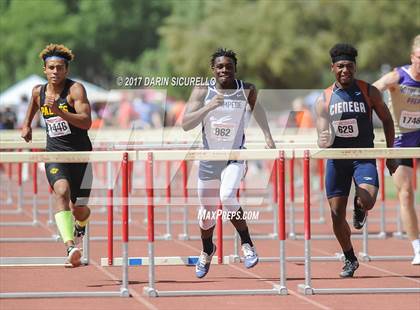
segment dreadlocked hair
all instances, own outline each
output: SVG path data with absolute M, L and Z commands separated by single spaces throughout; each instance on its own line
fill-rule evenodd
M 219 48 L 212 54 L 211 59 L 211 65 L 213 68 L 215 60 L 215 59 L 219 57 L 227 57 L 231 58 L 234 62 L 236 68 L 237 62 L 236 54 L 234 51 L 225 49 L 226 48 Z

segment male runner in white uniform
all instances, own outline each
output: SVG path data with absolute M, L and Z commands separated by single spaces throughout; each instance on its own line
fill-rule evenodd
M 185 112 L 182 125 L 184 130 L 190 130 L 202 123 L 203 144 L 205 149 L 243 149 L 245 141 L 244 131 L 246 120 L 246 111 L 248 104 L 264 134 L 267 147 L 276 148 L 268 126 L 265 113 L 261 105 L 256 104 L 257 92 L 254 85 L 235 79 L 237 61 L 235 52 L 219 48 L 211 57 L 211 66 L 215 79 L 215 83 L 204 87 L 196 87 L 193 91 Z M 199 221 L 203 250 L 196 265 L 196 277 L 203 278 L 209 270 L 211 259 L 217 249 L 212 240 L 213 233 L 216 222 L 214 218 L 204 216 L 209 213 L 216 211 L 219 198 L 223 206 L 230 212 L 236 212 L 231 221 L 237 230 L 240 237 L 245 260 L 244 263 L 246 268 L 253 268 L 258 263 L 258 256 L 251 240 L 246 221 L 242 218 L 243 211 L 237 199 L 236 194 L 247 167 L 243 161 L 201 161 L 199 170 L 198 191 L 201 207 L 199 212 L 201 216 Z

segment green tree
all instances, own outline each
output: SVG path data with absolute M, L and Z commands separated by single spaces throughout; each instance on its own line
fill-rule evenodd
M 62 2 L 54 0 L 35 1 L 8 1 L 2 0 L 1 4 L 0 23 L 0 34 L 1 38 L 0 53 L 0 90 L 32 73 L 42 74 L 41 60 L 38 57 L 39 52 L 50 42 L 61 42 L 70 46 L 74 37 L 71 22 L 63 22 L 72 18 L 66 16 L 66 7 Z
M 191 5 L 199 2 L 185 1 L 174 6 L 171 14 L 160 28 L 161 40 L 160 51 L 168 49 L 167 59 L 162 61 L 173 70 L 174 75 L 209 75 L 208 61 L 210 55 L 217 47 L 222 46 L 235 50 L 239 57 L 239 72 L 241 77 L 255 81 L 259 87 L 270 88 L 320 88 L 333 79 L 328 70 L 330 61 L 328 51 L 332 45 L 338 42 L 350 42 L 359 49 L 358 67 L 362 75 L 366 72 L 377 72 L 383 62 L 388 62 L 392 65 L 407 63 L 411 40 L 419 30 L 419 14 L 412 14 L 419 11 L 418 2 L 409 0 L 403 1 L 251 1 L 226 0 L 228 1 L 201 1 L 197 7 L 192 6 L 191 11 L 185 10 Z
M 2 41 L 0 48 L 0 90 L 33 73 L 42 74 L 41 63 L 37 55 L 47 44 L 52 42 L 65 44 L 71 48 L 76 55 L 76 61 L 71 65 L 72 74 L 102 85 L 112 87 L 115 79 L 114 69 L 127 62 L 133 64 L 147 48 L 152 49 L 158 46 L 159 37 L 157 30 L 163 19 L 170 11 L 167 0 L 160 1 L 112 0 L 34 0 L 30 1 L 14 0 L 0 0 L 0 33 Z
M 115 77 L 121 75 L 152 76 L 210 76 L 209 63 L 211 53 L 218 47 L 222 46 L 236 51 L 239 58 L 239 77 L 254 82 L 261 88 L 322 88 L 332 80 L 329 68 L 328 49 L 339 41 L 352 43 L 359 49 L 358 68 L 360 76 L 375 79 L 382 63 L 388 63 L 392 66 L 407 63 L 412 38 L 417 35 L 420 28 L 420 7 L 417 0 L 338 1 L 326 0 L 301 1 L 263 0 L 155 0 L 149 1 L 117 0 L 0 0 L 0 90 L 33 73 L 42 74 L 38 53 L 50 42 L 58 42 L 68 45 L 76 53 L 76 60 L 71 68 L 72 74 L 110 88 L 115 87 Z M 189 88 L 174 88 L 169 91 L 176 96 L 188 97 Z

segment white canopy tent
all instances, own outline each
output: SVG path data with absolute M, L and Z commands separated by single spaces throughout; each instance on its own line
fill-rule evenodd
M 91 103 L 101 101 L 105 102 L 110 101 L 116 101 L 120 98 L 118 97 L 120 96 L 116 97 L 116 94 L 96 85 L 86 81 L 76 78 L 70 78 L 73 80 L 80 83 L 85 87 L 87 95 L 88 98 Z
M 18 82 L 0 94 L 0 106 L 15 106 L 21 103 L 21 99 L 22 95 L 26 95 L 29 101 L 33 87 L 39 84 L 46 84 L 47 80 L 37 75 L 31 75 L 25 79 Z
M 32 90 L 35 85 L 44 84 L 48 81 L 47 80 L 37 75 L 31 75 L 25 79 L 18 82 L 0 94 L 0 106 L 15 106 L 21 104 L 21 99 L 22 95 L 26 95 L 29 101 Z M 76 78 L 70 78 L 84 85 L 87 93 L 88 98 L 90 102 L 105 101 L 117 101 L 120 97 L 114 92 L 110 92 L 103 88 L 86 81 Z

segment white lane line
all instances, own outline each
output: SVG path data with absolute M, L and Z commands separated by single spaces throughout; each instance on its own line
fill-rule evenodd
M 132 289 L 129 290 L 131 296 L 132 295 L 134 299 L 141 303 L 145 306 L 150 310 L 158 310 L 158 308 L 152 304 L 143 297 L 138 292 L 133 289 Z M 114 275 L 108 271 L 106 270 L 95 261 L 92 259 L 90 259 L 90 262 L 98 269 L 113 280 L 119 282 L 120 280 Z
M 320 309 L 327 310 L 331 309 L 331 308 L 312 300 L 289 288 L 287 288 L 288 292 L 292 295 Z M 249 276 L 251 276 L 257 279 L 263 280 L 263 282 L 264 282 L 271 285 L 274 285 L 279 284 L 265 279 L 257 274 L 254 273 L 229 264 L 227 266 L 232 268 L 238 271 Z M 198 248 L 184 242 L 180 241 L 176 239 L 171 240 L 176 243 L 192 250 L 199 253 L 202 251 Z
M 292 295 L 311 304 L 316 307 L 320 309 L 327 310 L 331 309 L 331 308 L 308 298 L 301 294 L 296 292 L 288 287 L 287 286 L 287 291 Z M 233 265 L 227 265 L 230 267 L 240 272 L 256 278 L 260 279 L 269 284 L 274 285 L 279 284 L 268 280 L 264 280 L 264 278 L 252 272 L 242 269 L 237 266 Z
M 392 275 L 397 276 L 416 283 L 420 283 L 420 280 L 408 277 L 399 273 L 395 272 L 385 269 L 362 262 L 359 261 L 359 264 L 371 269 L 374 269 L 381 272 Z M 333 256 L 333 254 L 327 251 L 321 250 L 317 248 L 313 247 L 313 245 L 312 244 L 311 250 L 318 253 L 330 256 Z M 290 240 L 291 243 L 300 247 L 304 247 L 304 245 L 296 242 L 295 240 Z
M 159 309 L 149 302 L 143 297 L 133 289 L 129 289 L 129 292 L 132 297 L 136 300 L 145 306 L 150 310 L 159 310 Z M 111 273 L 106 270 L 101 266 L 94 260 L 91 258 L 89 258 L 90 263 L 95 266 L 95 268 L 102 272 L 113 280 L 116 281 L 120 281 L 118 278 Z M 56 233 L 49 227 L 40 221 L 39 220 L 40 225 L 45 229 L 51 233 L 54 234 Z M 23 212 L 29 216 L 29 212 L 25 211 Z

